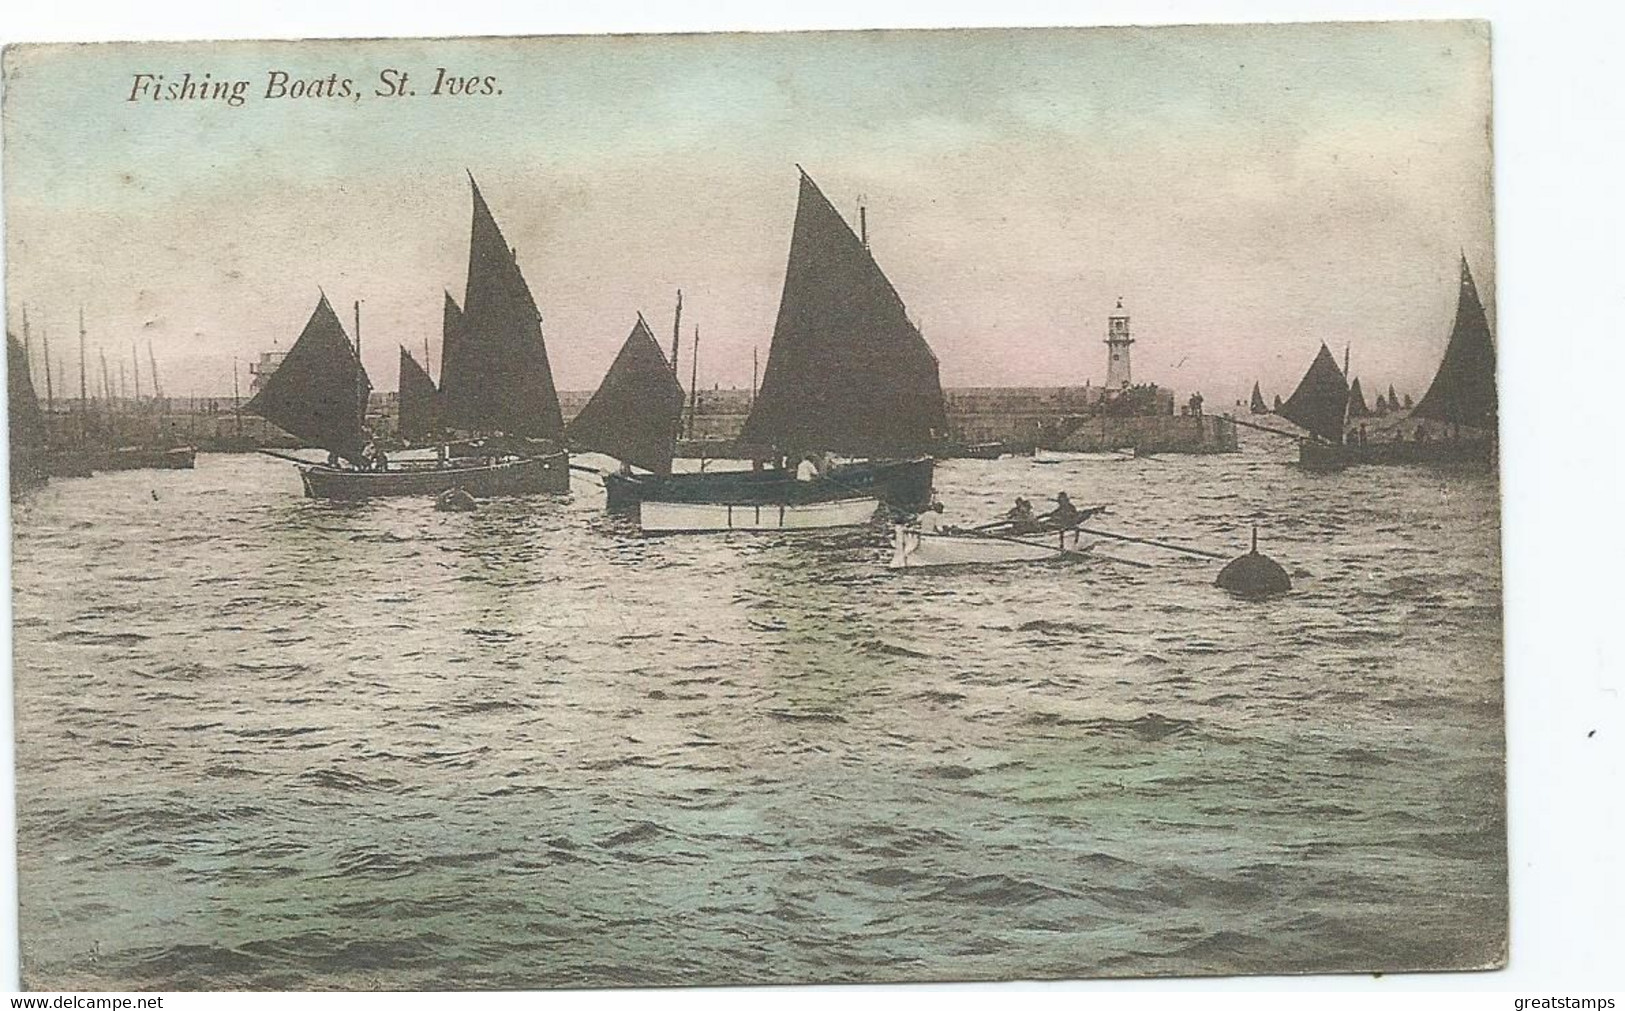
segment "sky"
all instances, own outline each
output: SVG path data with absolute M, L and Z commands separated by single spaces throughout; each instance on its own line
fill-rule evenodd
M 116 363 L 152 347 L 167 395 L 230 395 L 234 362 L 289 347 L 324 290 L 349 324 L 360 299 L 365 363 L 376 388 L 395 389 L 399 343 L 439 368 L 442 289 L 462 300 L 474 173 L 541 307 L 551 366 L 561 390 L 593 389 L 641 311 L 668 346 L 674 297 L 684 291 L 684 363 L 697 324 L 701 385 L 748 386 L 754 348 L 766 362 L 795 208 L 799 163 L 855 225 L 860 200 L 867 205 L 871 248 L 939 357 L 945 386 L 1099 384 L 1106 377 L 1105 320 L 1119 296 L 1132 316 L 1134 376 L 1225 405 L 1260 381 L 1267 396 L 1288 394 L 1324 340 L 1373 393 L 1390 385 L 1420 397 L 1447 342 L 1463 252 L 1494 317 L 1488 26 L 1473 22 L 254 43 L 167 43 L 16 47 L 6 50 L 3 171 L 8 328 L 19 335 L 25 305 L 35 348 L 46 338 L 77 384 L 77 312 L 83 306 L 93 372 L 101 349 Z M 141 74 L 247 81 L 244 101 L 129 99 Z M 298 80 L 350 78 L 361 98 L 264 97 L 273 70 Z M 490 95 L 431 95 L 438 67 L 457 77 L 493 78 Z M 406 71 L 413 96 L 376 96 L 382 70 Z

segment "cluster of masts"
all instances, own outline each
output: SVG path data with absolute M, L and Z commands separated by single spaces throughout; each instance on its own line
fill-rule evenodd
M 93 386 L 89 368 L 84 310 L 80 308 L 78 320 L 78 396 L 76 401 L 69 394 L 68 371 L 65 359 L 52 356 L 49 335 L 42 327 L 40 335 L 40 353 L 36 356 L 27 305 L 21 311 L 22 349 L 31 381 L 37 390 L 43 378 L 47 413 L 55 412 L 59 386 L 65 404 L 76 403 L 82 407 L 97 399 L 107 404 L 122 401 L 138 404 L 146 399 L 156 402 L 164 399 L 152 342 L 147 341 L 148 382 L 147 395 L 143 394 L 141 353 L 135 340 L 130 343 L 130 370 L 127 374 L 121 357 L 116 364 L 116 384 L 105 346 L 97 349 L 99 360 L 99 387 Z

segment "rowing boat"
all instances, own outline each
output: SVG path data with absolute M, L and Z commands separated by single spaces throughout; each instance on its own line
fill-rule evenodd
M 1080 544 L 1080 531 L 1076 528 L 1040 534 L 1016 536 L 996 535 L 973 531 L 926 533 L 899 524 L 894 529 L 894 554 L 887 567 L 894 569 L 909 569 L 969 565 L 988 565 L 1050 561 L 1085 554 L 1092 549 L 1094 543 Z
M 720 532 L 729 530 L 776 531 L 815 530 L 866 526 L 881 506 L 878 498 L 861 497 L 834 501 L 801 504 L 787 503 L 716 503 L 645 500 L 639 503 L 639 524 L 645 534 Z

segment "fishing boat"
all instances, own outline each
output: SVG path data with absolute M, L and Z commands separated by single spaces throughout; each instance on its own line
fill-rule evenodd
M 566 428 L 568 443 L 576 450 L 602 453 L 620 461 L 628 478 L 640 472 L 661 479 L 671 475 L 685 395 L 672 367 L 640 312 L 632 329 L 597 390 Z
M 644 534 L 705 533 L 732 531 L 805 531 L 867 526 L 884 507 L 880 500 L 872 497 L 854 497 L 844 499 L 801 504 L 672 502 L 646 499 L 639 504 L 638 521 Z
M 1077 528 L 1040 534 L 1022 535 L 995 534 L 976 531 L 924 532 L 902 524 L 894 527 L 894 551 L 887 567 L 894 569 L 913 569 L 958 566 L 981 566 L 1054 561 L 1086 554 L 1092 550 L 1095 542 L 1084 543 L 1084 533 Z
M 1277 415 L 1306 430 L 1310 436 L 1300 440 L 1300 464 L 1308 469 L 1321 470 L 1339 469 L 1346 464 L 1341 452 L 1350 389 L 1329 348 L 1323 341 L 1315 358 L 1294 392 L 1276 411 Z
M 295 460 L 308 497 L 343 499 L 440 494 L 457 487 L 478 498 L 569 491 L 569 455 L 562 447 L 563 421 L 542 335 L 540 316 L 512 249 L 508 245 L 471 175 L 473 207 L 467 287 L 461 308 L 446 293 L 441 383 L 433 402 L 439 412 L 435 420 L 446 434 L 457 433 L 461 441 L 441 444 L 435 459 L 380 463 L 382 457 L 366 455 L 365 409 L 371 386 L 353 345 L 324 294 L 294 347 L 245 410 L 266 418 L 306 443 L 329 451 L 327 464 Z
M 1345 395 L 1343 416 L 1335 430 L 1318 431 L 1319 441 L 1307 440 L 1300 443 L 1300 463 L 1309 469 L 1335 470 L 1354 465 L 1461 465 L 1473 468 L 1492 467 L 1496 454 L 1497 402 L 1493 337 L 1467 261 L 1461 257 L 1458 299 L 1452 332 L 1439 367 L 1425 395 L 1406 416 L 1388 421 L 1385 435 L 1372 438 L 1364 424 L 1350 429 L 1349 418 L 1361 418 L 1353 391 Z M 1401 409 L 1391 385 L 1387 400 L 1390 413 Z M 1305 422 L 1286 414 L 1287 404 L 1281 413 L 1300 425 Z M 1320 414 L 1331 414 L 1323 403 Z
M 873 258 L 864 235 L 856 234 L 803 170 L 782 295 L 763 379 L 739 440 L 763 467 L 750 471 L 669 475 L 610 475 L 605 480 L 610 508 L 630 508 L 642 501 L 708 504 L 798 504 L 873 496 L 898 509 L 919 509 L 930 502 L 934 464 L 931 452 L 948 428 L 936 357 L 907 313 L 904 303 Z M 807 480 L 797 481 L 797 465 L 809 454 L 828 454 L 833 464 Z

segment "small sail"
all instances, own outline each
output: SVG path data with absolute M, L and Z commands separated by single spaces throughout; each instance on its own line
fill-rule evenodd
M 864 244 L 803 171 L 780 308 L 761 386 L 740 438 L 743 443 L 789 453 L 816 450 L 869 458 L 909 456 L 930 449 L 947 428 L 945 401 L 940 384 L 937 358 L 907 315 L 901 299 Z
M 1251 414 L 1260 415 L 1269 413 L 1269 409 L 1261 393 L 1259 384 L 1256 380 L 1251 396 L 1250 409 Z
M 456 340 L 448 342 L 442 353 L 443 410 L 450 426 L 470 431 L 555 439 L 563 434 L 562 414 L 541 329 L 541 316 L 516 260 L 471 176 L 473 207 L 468 275 L 463 306 L 455 326 Z M 446 312 L 449 321 L 455 306 L 448 295 Z
M 1467 262 L 1464 256 L 1461 261 L 1457 310 L 1453 330 L 1439 368 L 1428 390 L 1412 412 L 1414 416 L 1481 429 L 1494 429 L 1497 423 L 1498 403 L 1495 382 L 1496 355 L 1486 316 Z
M 1359 378 L 1355 378 L 1350 385 L 1348 401 L 1348 418 L 1363 418 L 1370 417 L 1373 413 L 1364 398 Z
M 419 441 L 441 432 L 440 393 L 426 370 L 416 362 L 405 347 L 401 345 L 400 352 L 399 394 L 398 398 L 399 420 L 398 426 L 400 437 L 410 441 Z
M 1334 443 L 1342 443 L 1345 412 L 1349 397 L 1349 388 L 1329 349 L 1322 343 L 1320 350 L 1298 387 L 1278 411 L 1279 415 L 1309 431 L 1322 440 Z
M 307 443 L 324 448 L 354 462 L 359 459 L 365 444 L 364 426 L 365 404 L 372 387 L 342 325 L 324 294 L 292 349 L 243 411 L 262 417 Z
M 670 474 L 685 394 L 654 336 L 640 314 L 633 328 L 596 392 L 567 428 L 572 446 L 603 453 L 662 476 Z

